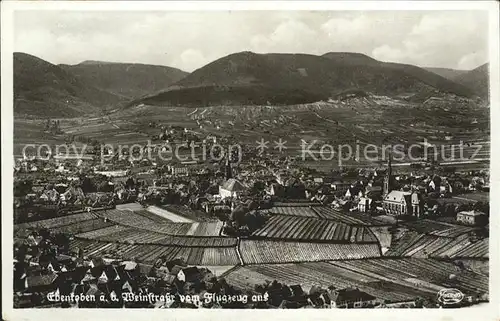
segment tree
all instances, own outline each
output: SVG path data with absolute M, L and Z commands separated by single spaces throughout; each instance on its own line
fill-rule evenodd
M 251 192 L 254 194 L 258 194 L 263 191 L 264 191 L 265 187 L 265 186 L 264 182 L 260 181 L 257 181 L 253 184 Z
M 478 201 L 480 202 L 477 202 L 472 206 L 474 210 L 483 212 L 484 213 L 489 216 L 489 204 L 488 202 L 484 202 Z
M 33 184 L 32 180 L 27 179 L 29 180 L 19 180 L 14 182 L 14 196 L 17 197 L 21 197 L 25 196 L 31 192 Z
M 96 192 L 97 189 L 94 183 L 90 178 L 86 177 L 85 176 L 82 180 L 82 187 L 81 185 L 82 191 L 86 194 Z
M 97 187 L 97 191 L 100 192 L 112 192 L 113 190 L 113 186 L 109 184 L 109 182 L 104 180 L 104 181 L 99 182 Z
M 136 183 L 132 177 L 129 177 L 126 182 L 125 185 L 127 189 L 135 189 L 136 185 Z
M 246 225 L 245 215 L 246 213 L 246 208 L 241 205 L 238 205 L 232 212 L 230 216 L 230 220 L 236 223 L 237 227 Z

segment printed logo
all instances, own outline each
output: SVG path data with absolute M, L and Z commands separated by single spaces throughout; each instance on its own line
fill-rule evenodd
M 461 291 L 457 289 L 452 288 L 450 289 L 443 289 L 438 292 L 438 299 L 437 297 L 438 302 L 443 303 L 441 304 L 448 305 L 455 304 L 460 302 L 464 299 L 464 295 Z

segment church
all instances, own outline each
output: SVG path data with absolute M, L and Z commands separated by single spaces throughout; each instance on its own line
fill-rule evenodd
M 393 190 L 393 184 L 392 169 L 391 158 L 388 159 L 388 168 L 384 179 L 383 194 L 383 208 L 386 214 L 393 216 L 413 216 L 420 217 L 423 210 L 423 201 L 421 195 L 416 191 L 407 192 L 398 190 Z
M 246 191 L 246 187 L 238 180 L 233 177 L 232 172 L 231 165 L 228 158 L 226 162 L 225 182 L 219 186 L 219 195 L 221 199 L 232 198 L 238 198 Z

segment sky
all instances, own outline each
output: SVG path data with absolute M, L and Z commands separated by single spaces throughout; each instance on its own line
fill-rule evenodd
M 323 54 L 331 51 L 364 53 L 378 60 L 413 64 L 424 67 L 438 67 L 460 69 L 472 69 L 488 61 L 488 16 L 486 11 L 303 11 L 235 11 L 185 12 L 77 11 L 16 11 L 14 18 L 14 50 L 31 54 L 55 64 L 76 64 L 86 60 L 154 64 L 174 67 L 190 72 L 210 62 L 235 52 L 248 51 L 259 53 L 294 53 Z

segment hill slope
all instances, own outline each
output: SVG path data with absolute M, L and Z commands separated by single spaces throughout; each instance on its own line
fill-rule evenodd
M 432 72 L 445 78 L 453 81 L 455 77 L 464 74 L 468 72 L 468 70 L 463 70 L 447 68 L 438 68 L 430 67 L 428 68 L 423 68 L 426 70 Z
M 454 94 L 466 97 L 472 96 L 473 92 L 468 88 L 436 73 L 413 65 L 389 62 L 385 62 L 379 61 L 365 55 L 354 53 L 334 53 L 333 52 L 322 55 L 335 61 L 341 61 L 354 67 L 361 68 L 379 68 L 390 74 L 391 72 L 394 77 L 391 81 L 397 81 L 398 76 L 404 79 L 410 78 L 414 80 L 413 84 L 421 83 L 419 87 L 428 87 L 426 91 L 416 90 L 412 90 L 412 87 L 408 88 L 410 92 L 419 96 L 424 96 L 427 90 L 428 94 L 437 92 Z
M 221 58 L 193 72 L 173 85 L 167 91 L 132 102 L 156 105 L 183 105 L 187 106 L 257 104 L 298 104 L 326 100 L 347 90 L 358 89 L 377 94 L 386 95 L 412 94 L 424 92 L 450 92 L 462 96 L 469 96 L 473 94 L 469 89 L 423 69 L 413 66 L 380 62 L 364 55 L 344 53 L 329 53 L 323 56 L 300 54 L 257 54 L 250 52 L 240 52 Z
M 489 63 L 486 63 L 472 70 L 458 76 L 454 78 L 454 81 L 463 85 L 471 89 L 479 95 L 484 98 L 488 98 L 489 94 Z
M 76 77 L 97 87 L 115 94 L 132 98 L 139 97 L 149 93 L 165 89 L 170 85 L 189 74 L 179 69 L 163 66 L 140 64 L 114 63 L 95 61 L 85 61 L 76 65 L 59 65 L 63 68 L 73 73 Z
M 75 77 L 72 73 L 46 61 L 31 55 L 23 53 L 14 53 L 14 112 L 17 114 L 25 114 L 46 117 L 69 117 L 81 115 L 85 113 L 99 112 L 105 108 L 114 106 L 124 100 L 123 98 L 105 91 L 97 88 Z

